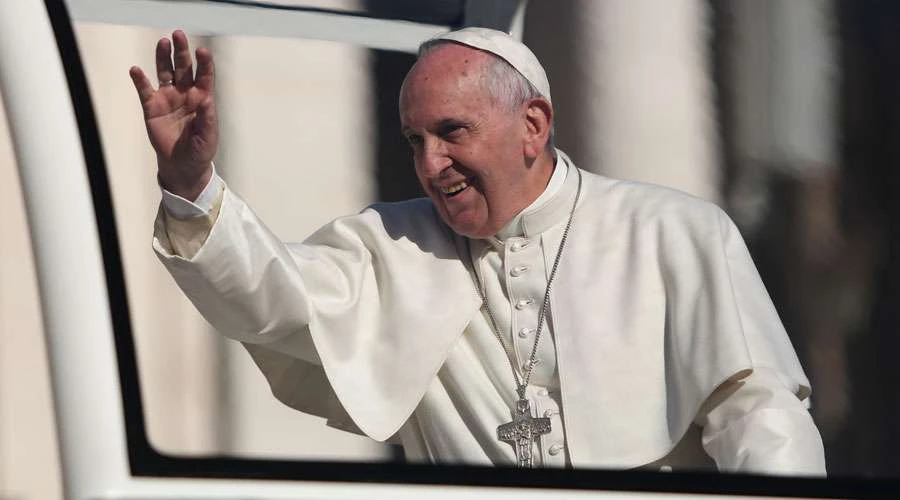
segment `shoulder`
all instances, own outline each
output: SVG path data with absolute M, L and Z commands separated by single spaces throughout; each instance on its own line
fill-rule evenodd
M 432 228 L 440 221 L 430 199 L 424 198 L 418 198 L 397 202 L 378 202 L 370 204 L 358 213 L 338 217 L 324 227 L 335 226 L 353 228 L 361 230 L 367 227 L 388 229 L 389 228 Z
M 436 211 L 431 200 L 427 198 L 417 198 L 398 202 L 379 202 L 370 205 L 359 214 L 361 217 L 377 221 L 388 233 L 404 234 L 410 237 L 417 234 L 440 232 L 444 232 L 449 230 L 443 223 Z
M 422 252 L 445 256 L 455 255 L 454 239 L 450 230 L 439 217 L 430 199 L 420 198 L 399 202 L 380 202 L 370 205 L 359 213 L 338 218 L 321 229 L 307 240 L 307 243 L 317 243 L 338 246 L 335 242 L 346 240 L 358 241 L 372 252 L 377 253 L 407 249 L 411 252 Z
M 700 226 L 719 227 L 723 222 L 730 223 L 730 219 L 720 207 L 714 203 L 672 188 L 643 182 L 614 179 L 588 172 L 582 172 L 585 178 L 585 197 L 583 208 L 599 214 L 611 224 L 635 224 L 643 226 L 671 226 L 694 227 Z
M 423 197 L 396 202 L 377 202 L 369 205 L 362 213 L 370 212 L 378 215 L 379 217 L 391 219 L 395 218 L 400 219 L 427 219 L 436 215 L 432 201 L 428 198 Z

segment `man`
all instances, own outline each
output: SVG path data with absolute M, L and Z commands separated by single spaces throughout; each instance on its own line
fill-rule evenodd
M 130 71 L 144 109 L 149 137 L 157 153 L 163 204 L 155 229 L 154 248 L 179 285 L 209 321 L 225 335 L 243 342 L 266 376 L 277 397 L 294 408 L 328 418 L 333 425 L 400 442 L 411 461 L 532 466 L 700 468 L 771 473 L 824 474 L 822 443 L 806 408 L 810 387 L 735 226 L 716 206 L 665 188 L 608 179 L 582 171 L 552 145 L 553 111 L 547 77 L 531 51 L 501 32 L 471 27 L 426 42 L 400 93 L 402 130 L 413 151 L 416 173 L 428 198 L 393 204 L 377 204 L 356 215 L 337 219 L 299 244 L 282 244 L 212 171 L 217 139 L 213 59 L 208 50 L 198 49 L 195 76 L 185 35 L 178 31 L 157 45 L 158 90 L 136 66 Z

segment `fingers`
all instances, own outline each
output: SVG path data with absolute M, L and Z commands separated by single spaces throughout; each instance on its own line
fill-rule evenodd
M 161 38 L 156 45 L 156 68 L 157 76 L 160 86 L 170 83 L 174 80 L 174 71 L 171 59 L 171 42 L 166 38 Z
M 154 91 L 154 89 L 150 81 L 144 73 L 141 68 L 137 66 L 130 67 L 129 73 L 139 97 L 141 103 L 143 104 L 147 102 Z
M 199 48 L 196 50 L 197 68 L 195 82 L 197 87 L 210 93 L 214 93 L 215 81 L 215 69 L 212 54 L 207 48 Z
M 196 55 L 198 62 L 198 72 L 195 80 L 192 64 L 192 60 L 187 36 L 181 29 L 173 32 L 171 40 L 167 38 L 160 39 L 156 47 L 156 64 L 157 76 L 161 87 L 172 83 L 180 90 L 185 90 L 195 85 L 210 92 L 214 91 L 214 67 L 212 55 L 208 49 L 202 48 L 197 49 Z
M 180 89 L 185 89 L 191 87 L 194 83 L 191 54 L 186 34 L 180 30 L 175 30 L 172 35 L 172 40 L 174 44 L 174 53 L 173 57 L 174 63 L 174 84 Z

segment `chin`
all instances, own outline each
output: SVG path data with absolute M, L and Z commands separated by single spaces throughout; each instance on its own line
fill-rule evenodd
M 465 237 L 476 239 L 487 238 L 494 235 L 500 228 L 492 229 L 486 221 L 477 221 L 467 217 L 463 217 L 451 218 L 445 214 L 441 214 L 444 221 L 455 233 Z
M 477 230 L 472 225 L 461 223 L 458 221 L 449 220 L 448 218 L 444 218 L 444 222 L 450 227 L 453 232 L 459 235 L 472 238 Z

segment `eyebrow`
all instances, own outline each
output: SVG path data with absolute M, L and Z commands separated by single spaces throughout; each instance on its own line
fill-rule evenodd
M 449 125 L 467 126 L 468 122 L 460 119 L 454 118 L 445 118 L 438 122 L 437 129 L 440 129 Z
M 449 126 L 469 126 L 469 122 L 461 119 L 455 118 L 443 118 L 436 123 L 435 129 L 439 130 L 444 127 Z M 409 126 L 401 126 L 400 131 L 401 135 L 405 136 L 413 131 Z

